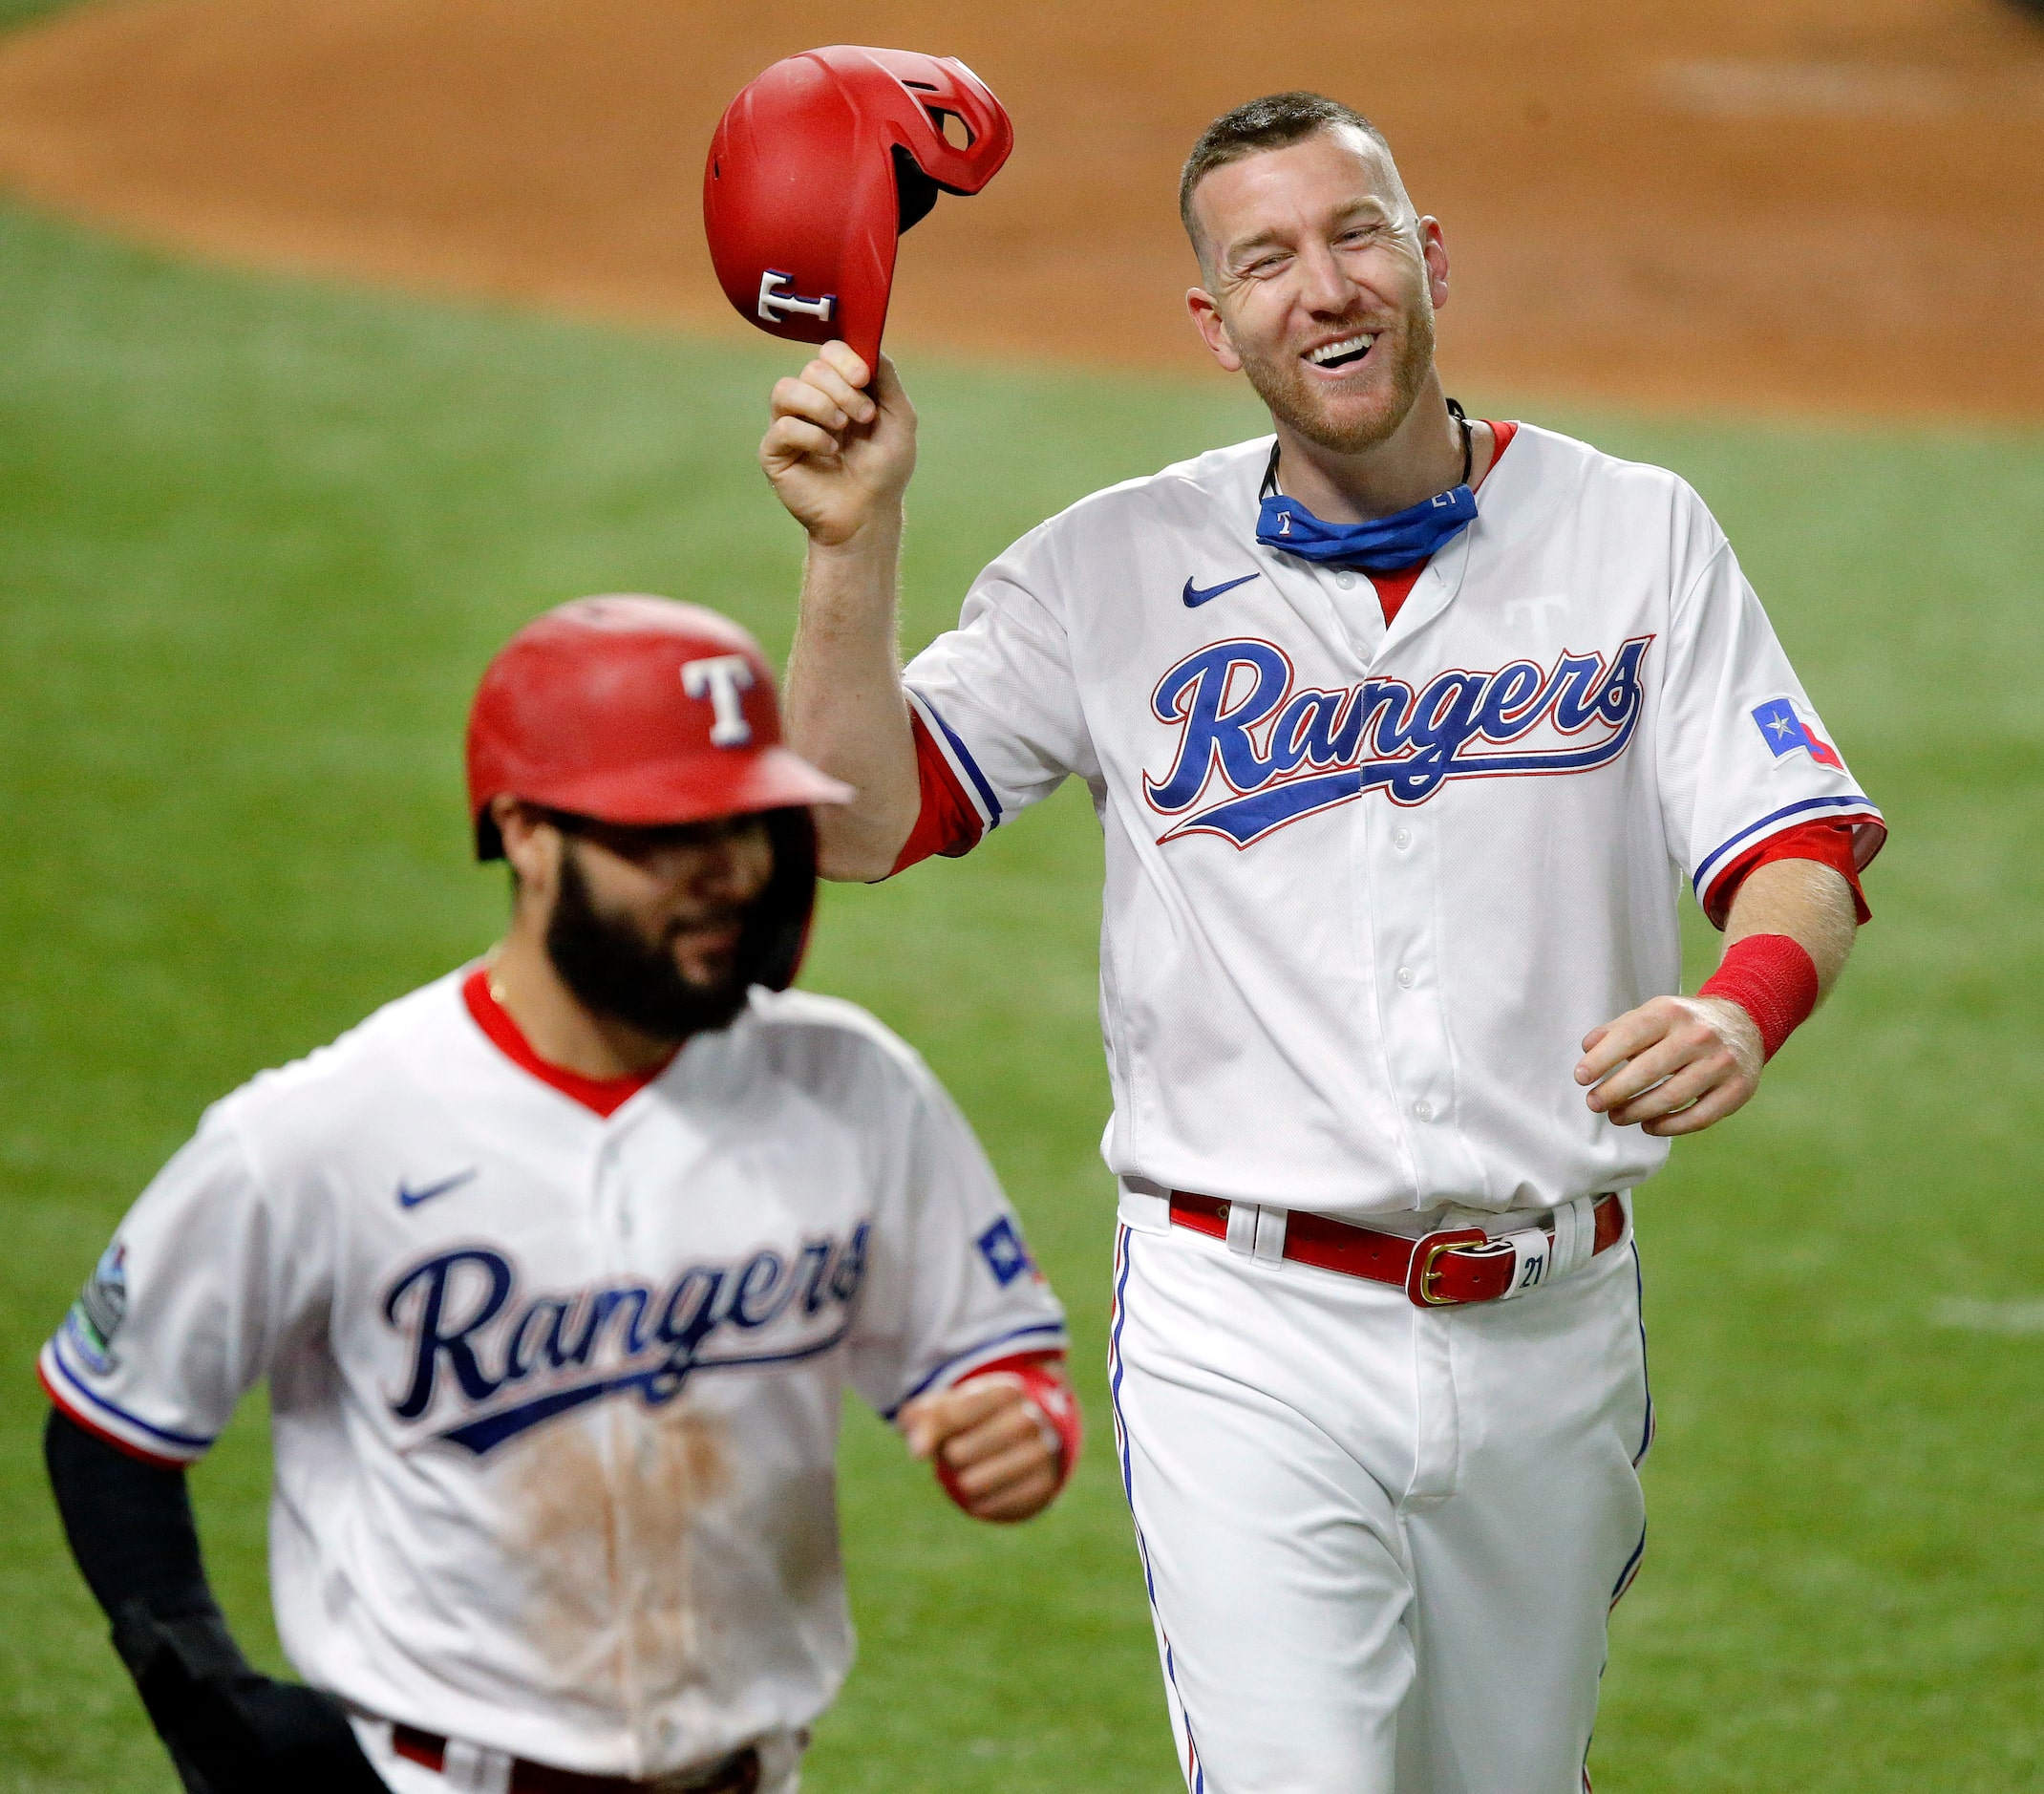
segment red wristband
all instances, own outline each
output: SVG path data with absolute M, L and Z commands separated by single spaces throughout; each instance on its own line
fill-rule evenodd
M 1062 1374 L 1062 1356 L 1037 1354 L 1004 1358 L 976 1368 L 953 1387 L 961 1387 L 976 1378 L 998 1373 L 1013 1377 L 1056 1434 L 1059 1445 L 1058 1485 L 1060 1490 L 1068 1481 L 1079 1458 L 1083 1433 L 1079 1405 Z M 954 1504 L 965 1509 L 967 1501 L 939 1452 L 935 1464 L 937 1480 Z
M 1812 957 L 1799 942 L 1784 933 L 1748 936 L 1728 948 L 1717 970 L 1702 985 L 1697 995 L 1729 999 L 1748 1011 L 1760 1032 L 1765 1058 L 1771 1059 L 1790 1035 L 1814 1011 L 1820 994 L 1820 979 Z

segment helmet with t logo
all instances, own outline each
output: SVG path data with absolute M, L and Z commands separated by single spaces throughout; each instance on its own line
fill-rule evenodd
M 473 702 L 466 743 L 469 800 L 478 859 L 501 858 L 503 844 L 489 809 L 493 798 L 507 794 L 542 807 L 624 826 L 666 826 L 764 812 L 774 821 L 777 869 L 766 905 L 773 926 L 757 958 L 755 980 L 779 989 L 792 977 L 814 902 L 815 844 L 808 805 L 847 801 L 852 793 L 784 746 L 773 674 L 754 638 L 737 624 L 705 608 L 648 595 L 582 598 L 550 610 L 522 628 L 489 663 Z
M 1012 146 L 1012 125 L 997 98 L 961 61 L 910 52 L 841 45 L 802 53 L 771 66 L 737 95 L 715 130 L 705 172 L 704 213 L 712 257 L 726 296 L 742 316 L 772 334 L 811 344 L 841 338 L 875 366 L 887 310 L 899 236 L 931 210 L 940 192 L 979 193 L 1004 163 Z

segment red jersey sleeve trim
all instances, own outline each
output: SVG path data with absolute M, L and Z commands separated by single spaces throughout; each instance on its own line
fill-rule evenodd
M 1852 890 L 1857 921 L 1863 925 L 1871 919 L 1859 874 L 1861 865 L 1873 855 L 1860 853 L 1860 838 L 1863 825 L 1849 820 L 1800 823 L 1772 835 L 1728 863 L 1714 878 L 1704 893 L 1702 908 L 1714 927 L 1723 929 L 1741 884 L 1760 865 L 1782 860 L 1804 859 L 1830 866 L 1844 878 Z
M 96 1439 L 115 1448 L 133 1459 L 157 1468 L 185 1471 L 195 1460 L 169 1456 L 151 1451 L 97 1422 L 61 1390 L 39 1359 L 36 1368 L 38 1380 L 51 1402 L 68 1420 Z
M 968 852 L 983 838 L 988 823 L 918 706 L 910 705 L 910 718 L 917 761 L 920 801 L 917 820 L 888 876 L 898 873 L 932 855 L 957 858 Z

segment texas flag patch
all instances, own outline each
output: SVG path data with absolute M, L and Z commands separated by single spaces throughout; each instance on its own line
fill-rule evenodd
M 1770 700 L 1755 708 L 1751 714 L 1762 737 L 1777 759 L 1796 751 L 1804 751 L 1817 763 L 1842 771 L 1842 762 L 1837 751 L 1818 734 L 1814 726 L 1804 720 L 1790 698 L 1782 697 Z
M 1027 1249 L 1011 1221 L 1004 1215 L 977 1237 L 976 1244 L 997 1284 L 1005 1288 L 1025 1271 L 1034 1270 Z

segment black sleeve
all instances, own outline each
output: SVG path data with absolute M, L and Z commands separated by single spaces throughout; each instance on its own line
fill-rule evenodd
M 213 1611 L 214 1603 L 205 1580 L 184 1471 L 140 1462 L 86 1431 L 53 1408 L 45 1430 L 45 1457 L 53 1490 L 73 1553 L 96 1599 L 111 1617 L 138 1598 L 160 1619 Z
M 206 1582 L 183 1470 L 144 1463 L 91 1434 L 54 1409 L 45 1430 L 45 1462 L 68 1540 L 89 1587 L 113 1622 L 113 1640 L 190 1794 L 266 1794 L 287 1786 L 298 1794 L 383 1794 L 383 1785 L 364 1757 L 341 1706 L 320 1691 L 262 1677 L 240 1653 Z

